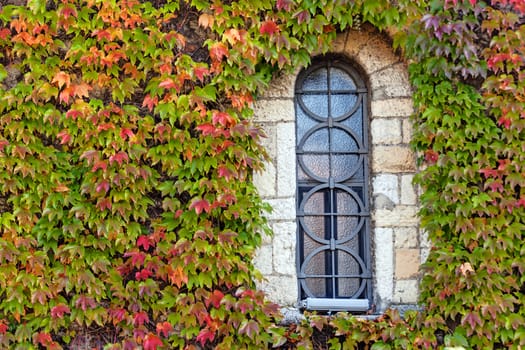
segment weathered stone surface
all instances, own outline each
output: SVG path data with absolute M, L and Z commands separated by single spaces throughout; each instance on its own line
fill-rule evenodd
M 371 39 L 377 32 L 372 26 L 364 25 L 360 29 L 354 30 L 349 30 L 344 52 L 350 57 L 354 58 L 358 64 L 363 65 L 363 62 L 359 62 L 358 55 L 361 50 Z
M 371 121 L 371 126 L 372 142 L 375 144 L 400 144 L 402 141 L 401 120 L 397 119 L 375 119 Z
M 391 146 L 377 145 L 372 148 L 372 172 L 376 174 L 386 172 L 391 173 L 410 172 L 414 172 L 416 167 L 415 164 L 415 156 L 411 149 L 407 146 Z
M 272 245 L 263 245 L 258 249 L 254 258 L 253 262 L 256 268 L 264 275 L 269 275 L 273 273 L 272 262 Z
M 413 278 L 417 277 L 419 271 L 420 259 L 420 249 L 413 249 L 401 248 L 395 250 L 395 276 L 398 280 L 401 279 L 406 279 Z
M 394 229 L 394 236 L 395 248 L 418 248 L 419 244 L 418 235 L 418 231 L 417 227 L 398 227 Z
M 265 276 L 266 280 L 259 283 L 258 286 L 261 290 L 265 291 L 270 298 L 270 300 L 278 304 L 283 307 L 292 307 L 297 306 L 298 293 L 297 281 L 296 277 L 290 276 Z
M 406 117 L 410 116 L 413 112 L 413 103 L 411 98 L 391 98 L 387 99 L 378 100 L 374 99 L 371 103 L 371 118 L 392 117 Z
M 412 184 L 414 176 L 411 174 L 407 174 L 409 175 L 402 175 L 401 178 L 401 204 L 408 205 L 415 205 L 417 201 L 417 197 L 414 185 Z
M 378 71 L 370 75 L 370 83 L 372 91 L 372 95 L 374 99 L 384 99 L 398 97 L 410 97 L 412 92 L 409 82 L 406 67 L 404 63 L 400 63 Z
M 276 173 L 275 166 L 270 162 L 265 163 L 265 170 L 262 172 L 258 172 L 254 173 L 254 177 L 253 182 L 257 188 L 260 194 L 263 198 L 272 197 L 276 196 L 277 193 L 276 188 Z
M 373 179 L 372 185 L 373 191 L 373 195 L 375 196 L 379 194 L 382 194 L 389 198 L 394 204 L 399 204 L 399 193 L 398 176 L 393 174 L 377 174 Z
M 296 165 L 295 144 L 295 127 L 294 123 L 280 123 L 277 128 L 277 196 L 294 196 L 296 189 Z
M 372 212 L 372 219 L 377 227 L 416 227 L 418 224 L 418 219 L 416 215 L 416 206 L 404 206 L 398 205 L 393 210 L 377 209 Z
M 295 199 L 294 197 L 288 197 L 284 198 L 278 198 L 266 199 L 266 201 L 272 206 L 273 210 L 270 214 L 267 214 L 267 218 L 270 220 L 295 220 L 296 216 Z
M 374 272 L 375 287 L 377 298 L 376 304 L 378 308 L 382 310 L 387 307 L 389 302 L 392 300 L 393 290 L 393 275 L 394 271 L 393 266 L 393 230 L 389 228 L 376 227 L 374 234 L 375 261 Z
M 362 65 L 369 75 L 377 71 L 385 68 L 399 62 L 399 58 L 394 53 L 390 45 L 380 35 L 376 35 L 361 48 L 357 54 L 357 59 Z
M 412 279 L 408 280 L 396 280 L 395 285 L 394 293 L 392 301 L 395 303 L 416 303 L 418 298 L 419 289 L 418 287 L 419 283 L 417 279 Z
M 285 275 L 296 276 L 295 252 L 296 248 L 296 226 L 295 222 L 280 222 L 273 225 L 274 236 L 273 241 L 273 269 L 276 273 Z
M 260 99 L 277 98 L 284 98 L 293 99 L 294 96 L 295 82 L 297 75 L 299 72 L 301 67 L 298 67 L 294 74 L 288 74 L 284 72 L 274 78 L 269 85 L 269 87 L 264 90 Z
M 413 131 L 413 126 L 411 121 L 407 118 L 403 119 L 402 131 L 403 139 L 403 143 L 405 143 L 407 144 L 411 142 Z
M 262 122 L 264 123 L 285 121 L 292 122 L 295 120 L 295 114 L 293 100 L 291 99 L 272 99 L 271 103 L 267 100 L 260 100 L 254 103 L 254 122 Z

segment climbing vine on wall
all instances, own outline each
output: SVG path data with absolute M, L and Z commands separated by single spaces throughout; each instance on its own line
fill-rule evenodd
M 3 2 L 0 11 L 0 178 L 0 347 L 22 349 L 101 348 L 108 349 L 289 348 L 428 348 L 440 345 L 482 348 L 514 348 L 525 347 L 523 233 L 525 200 L 523 160 L 524 87 L 522 70 L 524 53 L 523 2 L 515 0 L 486 3 L 475 1 L 346 1 L 242 0 L 238 1 L 30 0 L 26 3 L 15 0 Z M 253 254 L 267 230 L 263 213 L 270 209 L 261 201 L 251 181 L 253 172 L 263 168 L 265 154 L 258 141 L 264 134 L 250 122 L 252 102 L 277 72 L 307 65 L 311 56 L 328 51 L 337 32 L 368 22 L 393 34 L 398 47 L 409 58 L 416 107 L 414 144 L 424 166 L 418 180 L 422 190 L 422 224 L 433 244 L 422 286 L 422 312 L 402 319 L 393 311 L 374 321 L 358 320 L 342 314 L 331 318 L 312 316 L 296 326 L 280 327 L 277 306 L 267 302 L 253 284 L 258 275 L 252 264 Z

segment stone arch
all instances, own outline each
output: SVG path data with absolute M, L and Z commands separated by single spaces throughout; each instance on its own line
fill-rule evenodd
M 356 64 L 368 81 L 369 90 L 370 146 L 371 151 L 370 178 L 372 218 L 372 247 L 374 278 L 374 301 L 379 312 L 394 304 L 413 304 L 417 303 L 419 276 L 418 267 L 426 255 L 427 243 L 420 235 L 416 214 L 418 207 L 417 194 L 411 182 L 416 171 L 415 158 L 409 146 L 412 130 L 409 118 L 413 111 L 411 93 L 406 64 L 393 50 L 389 38 L 372 27 L 365 25 L 358 30 L 349 30 L 337 36 L 329 52 L 345 56 Z M 263 198 L 273 206 L 274 210 L 268 217 L 274 236 L 266 237 L 255 259 L 255 263 L 266 279 L 259 287 L 267 292 L 269 299 L 283 306 L 294 306 L 297 302 L 297 285 L 295 247 L 296 242 L 295 189 L 295 136 L 294 83 L 301 66 L 294 73 L 278 76 L 254 106 L 256 123 L 262 126 L 268 136 L 264 142 L 271 159 L 264 173 L 256 175 L 255 182 Z

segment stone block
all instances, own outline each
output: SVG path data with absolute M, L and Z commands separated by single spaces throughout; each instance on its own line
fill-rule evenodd
M 399 227 L 394 229 L 394 235 L 395 239 L 394 240 L 395 248 L 419 248 L 418 231 L 417 227 Z
M 410 280 L 397 280 L 395 283 L 395 288 L 393 297 L 392 301 L 395 303 L 417 303 L 418 299 L 419 291 L 419 282 L 415 278 Z
M 254 111 L 254 121 L 266 123 L 271 122 L 278 122 L 282 121 L 289 122 L 293 122 L 295 119 L 295 111 L 294 106 L 293 99 L 262 99 L 255 102 L 253 107 Z
M 295 127 L 293 123 L 281 123 L 277 125 L 277 196 L 294 196 L 296 192 L 296 173 L 295 134 Z
M 375 227 L 374 232 L 374 245 L 375 267 L 374 271 L 375 285 L 375 291 L 377 298 L 376 303 L 379 309 L 384 309 L 392 299 L 393 289 L 393 275 L 394 271 L 393 250 L 393 230 L 390 228 Z
M 276 276 L 272 275 L 270 276 L 265 276 L 265 280 L 261 282 L 258 282 L 258 288 L 264 291 L 267 295 L 269 300 L 277 304 L 282 307 L 290 307 L 297 306 L 298 294 L 298 288 L 297 281 L 296 277 L 286 276 Z
M 267 88 L 263 89 L 264 90 L 260 99 L 278 98 L 293 99 L 294 95 L 295 83 L 297 75 L 300 70 L 299 66 L 294 74 L 288 74 L 284 72 L 273 78 L 271 82 Z
M 336 53 L 344 53 L 345 51 L 346 42 L 349 34 L 347 30 L 346 32 L 338 34 L 335 40 L 331 42 L 331 46 L 330 51 Z
M 277 132 L 276 125 L 272 123 L 259 123 L 259 125 L 262 129 L 265 135 L 265 136 L 260 139 L 262 145 L 265 149 L 268 155 L 272 160 L 276 158 L 277 150 Z
M 409 147 L 399 146 L 382 146 L 374 146 L 372 149 L 372 172 L 376 174 L 388 172 L 388 173 L 415 172 L 416 167 L 414 154 Z
M 396 279 L 406 279 L 415 278 L 418 276 L 420 264 L 420 249 L 413 249 L 401 248 L 395 250 L 395 275 Z
M 353 58 L 361 65 L 364 63 L 359 60 L 358 55 L 361 50 L 371 39 L 375 35 L 377 35 L 377 32 L 372 26 L 364 25 L 361 28 L 348 31 L 348 36 L 346 41 L 345 50 L 346 55 Z
M 296 220 L 296 214 L 295 197 L 287 197 L 285 198 L 280 198 L 266 199 L 265 201 L 271 205 L 273 209 L 271 213 L 267 214 L 268 221 L 269 220 L 275 221 L 280 220 Z
M 421 264 L 424 264 L 428 258 L 428 256 L 430 252 L 430 248 L 425 247 L 420 249 L 420 258 Z
M 275 166 L 270 162 L 265 163 L 265 170 L 261 172 L 255 172 L 253 180 L 254 185 L 256 186 L 258 190 L 260 195 L 264 198 L 271 197 L 275 197 L 277 193 L 276 186 L 276 175 Z
M 385 68 L 399 62 L 399 58 L 394 53 L 392 48 L 382 36 L 381 34 L 377 34 L 365 44 L 357 54 L 357 58 L 362 64 L 364 69 L 370 74 Z
M 407 119 L 403 119 L 402 130 L 402 139 L 403 143 L 409 144 L 411 142 L 413 133 L 413 127 L 412 123 L 410 119 L 406 118 Z
M 264 245 L 259 247 L 253 260 L 254 266 L 264 275 L 268 275 L 272 274 L 273 270 L 272 265 L 273 267 L 272 254 L 272 245 Z
M 398 119 L 373 119 L 371 123 L 371 130 L 372 140 L 373 144 L 399 144 L 402 142 L 401 121 Z
M 415 205 L 417 202 L 417 197 L 416 193 L 415 188 L 412 182 L 413 182 L 414 175 L 408 174 L 406 175 L 402 175 L 401 178 L 401 204 L 408 205 Z
M 391 117 L 406 117 L 410 116 L 413 112 L 413 102 L 411 98 L 390 98 L 381 100 L 374 99 L 371 103 L 371 110 L 372 118 Z
M 272 225 L 274 234 L 273 241 L 273 269 L 276 273 L 291 276 L 296 276 L 296 262 L 295 258 L 296 248 L 296 226 L 295 222 L 280 222 Z
M 379 174 L 374 177 L 372 182 L 373 194 L 374 197 L 379 194 L 385 195 L 388 198 L 395 204 L 399 204 L 399 195 L 398 176 L 393 174 Z
M 397 64 L 376 72 L 370 74 L 370 82 L 372 93 L 374 99 L 383 99 L 397 97 L 411 97 L 412 92 L 408 77 L 407 69 L 404 63 L 399 63 Z
M 390 210 L 384 209 L 375 209 L 372 213 L 372 220 L 375 226 L 384 227 L 415 227 L 419 224 L 416 214 L 416 208 L 413 206 L 405 206 L 398 205 L 394 209 Z

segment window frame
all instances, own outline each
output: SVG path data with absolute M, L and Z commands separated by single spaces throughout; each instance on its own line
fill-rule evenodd
M 296 80 L 294 95 L 296 142 L 296 165 L 297 169 L 296 182 L 297 239 L 296 260 L 298 283 L 299 307 L 307 309 L 325 311 L 346 311 L 363 312 L 369 310 L 372 304 L 373 295 L 372 286 L 373 282 L 372 273 L 370 209 L 369 189 L 370 185 L 369 160 L 370 151 L 369 136 L 368 88 L 362 76 L 352 63 L 342 57 L 330 55 L 314 58 L 312 65 L 300 72 Z M 303 265 L 310 261 L 304 255 L 304 236 L 308 234 L 303 221 L 305 215 L 303 199 L 315 192 L 323 189 L 329 189 L 324 195 L 325 207 L 330 207 L 330 213 L 320 213 L 316 216 L 324 215 L 325 239 L 330 241 L 319 251 L 330 249 L 332 256 L 336 256 L 333 252 L 344 250 L 342 245 L 337 246 L 337 229 L 333 217 L 350 216 L 358 216 L 361 223 L 357 233 L 359 249 L 357 262 L 361 272 L 354 276 L 336 273 L 337 265 L 325 261 L 325 274 L 320 277 L 325 279 L 327 295 L 321 297 L 312 294 L 305 285 L 307 276 L 318 276 L 314 274 L 305 274 Z M 317 129 L 328 128 L 328 161 L 331 165 L 332 157 L 339 153 L 332 150 L 331 132 L 335 129 L 341 129 L 355 139 L 358 151 L 344 151 L 340 154 L 358 155 L 358 163 L 362 163 L 362 176 L 359 180 L 354 177 L 359 170 L 359 164 L 351 174 L 339 182 L 330 175 L 324 180 L 307 171 L 302 157 L 305 153 L 302 148 L 307 138 Z M 346 192 L 358 202 L 359 212 L 351 215 L 338 213 L 334 194 L 337 189 Z M 332 95 L 355 95 L 357 99 L 354 106 L 350 110 L 335 118 L 331 116 L 331 99 Z M 359 279 L 361 285 L 353 297 L 340 297 L 334 290 L 330 290 L 329 281 L 337 290 L 336 279 L 346 277 Z M 305 104 L 302 97 L 308 94 L 327 94 L 327 116 L 316 115 Z M 331 90 L 331 72 L 332 67 L 341 70 L 348 75 L 355 85 L 355 89 Z M 304 90 L 305 81 L 311 74 L 320 69 L 326 69 L 327 73 L 326 89 Z M 317 121 L 317 125 L 311 128 L 300 137 L 298 112 L 300 108 L 308 117 Z M 352 130 L 345 127 L 342 122 L 353 117 L 357 113 L 361 113 L 361 138 L 358 140 Z M 308 180 L 298 179 L 301 170 L 308 176 Z M 357 187 L 361 191 L 353 191 Z

